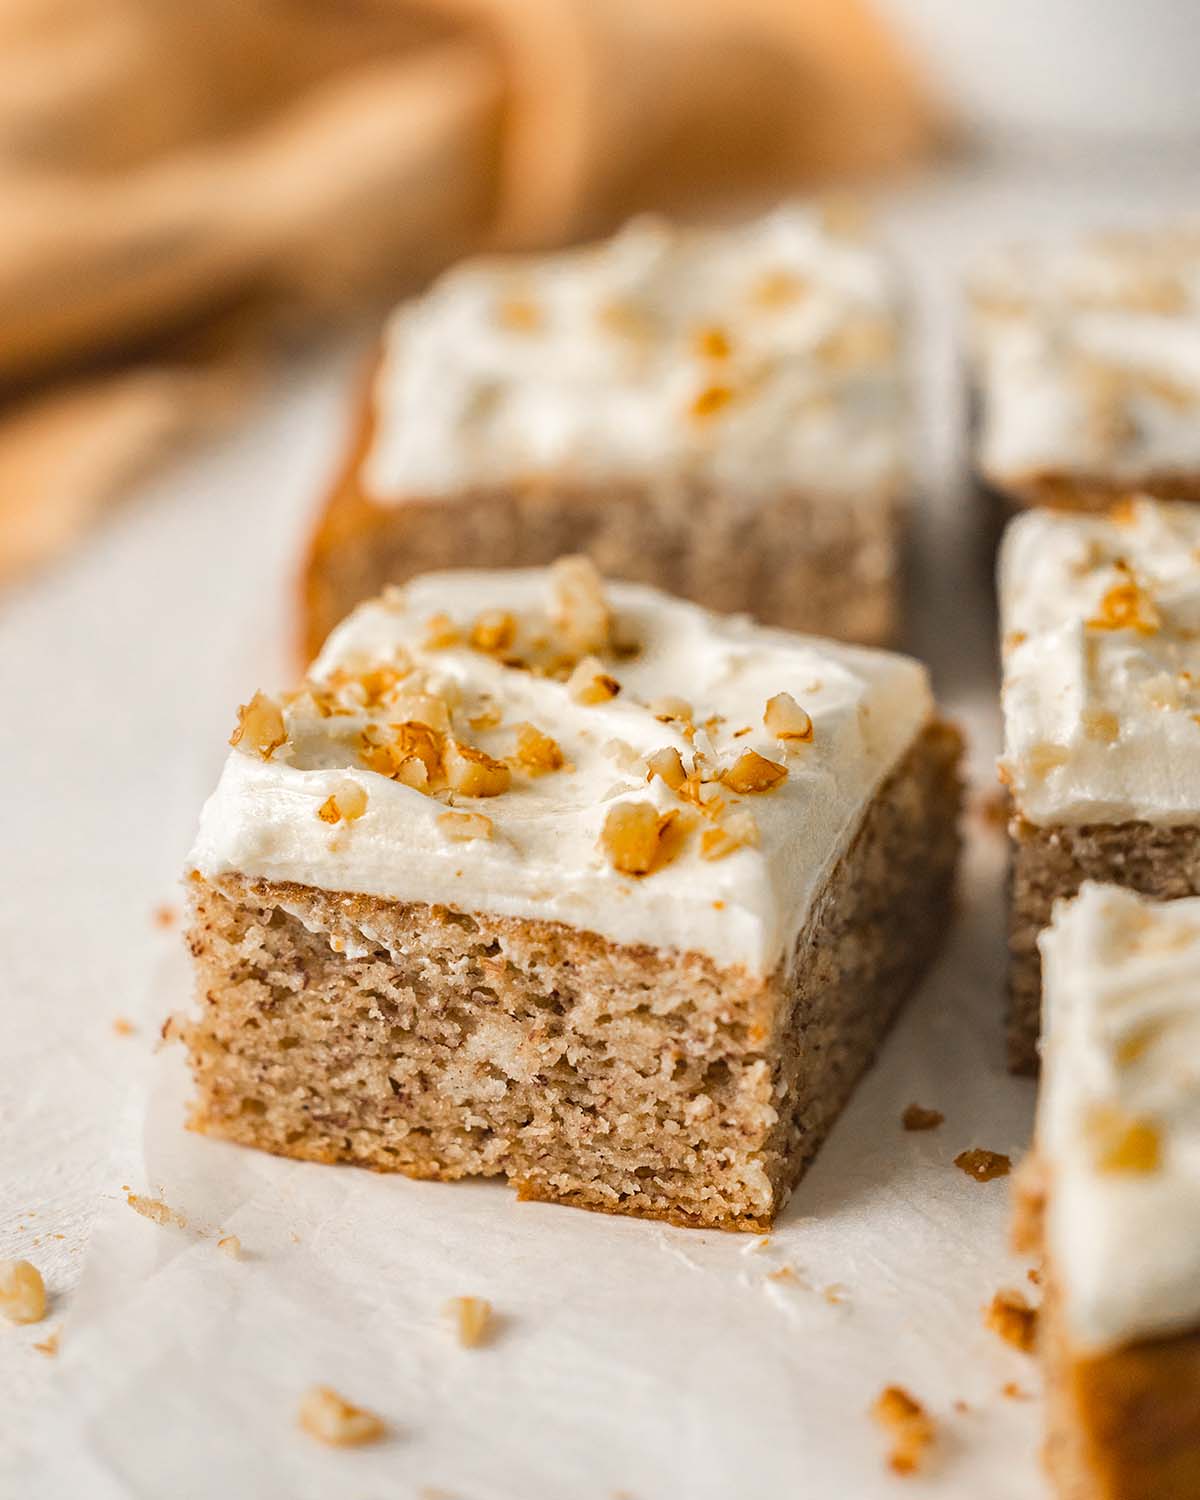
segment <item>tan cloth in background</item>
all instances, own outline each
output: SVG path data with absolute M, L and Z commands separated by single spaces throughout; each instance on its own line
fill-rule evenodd
M 339 318 L 404 291 L 470 249 L 556 244 L 603 230 L 635 208 L 693 206 L 736 191 L 801 185 L 905 162 L 930 145 L 935 121 L 903 61 L 857 0 L 124 0 L 7 0 L 0 8 L 0 581 L 61 549 L 150 461 L 236 403 L 248 373 L 291 330 Z

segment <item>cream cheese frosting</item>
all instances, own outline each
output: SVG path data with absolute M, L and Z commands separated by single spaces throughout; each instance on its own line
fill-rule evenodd
M 824 877 L 843 851 L 877 789 L 931 717 L 933 706 L 925 668 L 910 659 L 758 627 L 745 618 L 718 616 L 645 587 L 612 583 L 605 594 L 621 647 L 602 662 L 621 690 L 607 701 L 581 702 L 572 682 L 510 664 L 529 642 L 544 647 L 554 569 L 427 574 L 358 609 L 335 631 L 312 669 L 310 687 L 284 702 L 280 746 L 265 756 L 245 739 L 234 748 L 203 814 L 191 862 L 209 879 L 229 873 L 512 917 L 560 922 L 624 943 L 703 953 L 719 964 L 768 975 L 789 955 Z M 455 733 L 498 761 L 511 761 L 520 723 L 553 740 L 565 765 L 535 776 L 515 764 L 508 789 L 495 796 L 429 795 L 364 765 L 361 736 L 385 734 L 387 722 L 408 717 L 414 689 L 450 705 Z M 685 770 L 728 768 L 750 749 L 788 772 L 781 785 L 750 795 L 710 782 L 701 795 L 722 797 L 721 819 L 706 818 L 658 776 L 648 780 L 647 755 L 674 748 Z M 622 802 L 651 804 L 659 816 L 678 814 L 685 836 L 673 856 L 643 876 L 618 872 L 601 843 L 610 811 Z M 811 739 L 781 740 L 763 724 L 767 699 L 787 692 L 811 720 Z M 705 827 L 744 827 L 748 814 L 757 835 L 721 859 L 702 857 Z M 393 665 L 403 674 L 392 695 L 364 708 L 360 674 Z M 485 815 L 492 835 L 461 841 L 447 836 L 445 815 L 450 808 Z M 483 610 L 483 621 L 516 641 L 500 651 L 475 649 L 466 638 Z M 362 815 L 329 825 L 319 813 L 332 795 L 355 805 L 366 794 Z
M 1151 477 L 1200 472 L 1200 229 L 1193 227 L 1092 236 L 1066 245 L 1017 247 L 997 253 L 979 267 L 971 289 L 971 347 L 981 399 L 978 461 L 983 475 L 1000 484 L 1049 474 L 1133 484 Z
M 727 229 L 682 229 L 655 218 L 638 218 L 607 243 L 546 256 L 471 261 L 451 270 L 424 296 L 400 307 L 387 326 L 373 397 L 374 434 L 362 473 L 367 492 L 379 502 L 453 495 L 464 488 L 531 481 L 666 483 L 695 477 L 748 495 L 790 484 L 840 496 L 901 483 L 906 465 L 897 307 L 890 272 L 881 254 L 826 207 L 788 206 L 758 220 Z
M 1057 1269 L 1072 1338 L 1097 1350 L 1139 1338 L 1171 1334 L 1200 1324 L 1200 899 L 1156 903 L 1114 886 L 1087 884 L 1073 901 L 1058 903 L 1052 925 L 1041 935 L 1044 982 L 1043 1067 L 1037 1126 L 1037 1153 L 1049 1173 L 1046 1230 L 1048 1250 Z
M 1004 750 L 1001 766 L 1020 815 L 1036 825 L 1143 822 L 1172 826 L 1200 820 L 1200 507 L 1139 499 L 1102 516 L 1029 510 L 1010 525 L 1000 553 L 999 588 L 1004 650 L 1003 690 Z

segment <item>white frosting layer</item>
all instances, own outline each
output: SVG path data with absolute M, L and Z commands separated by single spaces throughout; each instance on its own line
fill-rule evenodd
M 695 476 L 751 494 L 793 484 L 840 496 L 901 482 L 905 468 L 903 400 L 895 300 L 887 268 L 876 251 L 856 236 L 836 232 L 819 206 L 783 208 L 758 221 L 725 230 L 682 230 L 655 219 L 636 219 L 610 242 L 546 257 L 468 262 L 445 275 L 426 296 L 399 308 L 388 327 L 374 394 L 376 431 L 364 468 L 365 487 L 379 501 L 452 495 L 464 487 L 536 480 L 669 482 Z
M 1200 1323 L 1200 899 L 1155 903 L 1116 887 L 1088 883 L 1074 901 L 1057 905 L 1053 925 L 1042 934 L 1045 1036 L 1037 1131 L 1038 1153 L 1050 1171 L 1047 1226 L 1048 1246 L 1061 1282 L 1069 1328 L 1077 1341 L 1094 1349 L 1191 1328 Z M 1146 1153 L 1157 1142 L 1158 1165 Z
M 1005 740 L 1003 767 L 1021 815 L 1039 825 L 1143 821 L 1169 825 L 1200 820 L 1200 507 L 1139 500 L 1107 517 L 1030 510 L 1010 524 L 1000 555 L 999 586 L 1005 654 L 1003 681 Z
M 512 755 L 515 724 L 526 720 L 557 741 L 570 767 L 536 777 L 514 773 L 511 789 L 491 798 L 455 798 L 455 806 L 482 812 L 494 823 L 493 838 L 451 843 L 438 824 L 446 804 L 364 767 L 357 751 L 364 713 L 321 718 L 305 694 L 285 709 L 290 742 L 267 760 L 245 745 L 233 750 L 204 812 L 192 862 L 207 877 L 232 872 L 335 890 L 569 924 L 620 942 L 702 952 L 721 964 L 768 974 L 789 954 L 814 897 L 878 787 L 932 715 L 926 670 L 907 658 L 764 629 L 743 618 L 721 617 L 640 586 L 609 586 L 620 638 L 639 642 L 640 656 L 606 663 L 623 685 L 619 696 L 598 706 L 576 703 L 563 682 L 511 667 L 466 645 L 431 651 L 422 645 L 429 616 L 443 611 L 465 626 L 483 609 L 510 610 L 528 633 L 544 625 L 549 576 L 544 570 L 431 574 L 355 611 L 330 638 L 312 672 L 318 683 L 406 651 L 433 689 L 456 697 L 455 731 L 490 701 L 503 713 L 499 726 L 465 731 L 469 742 L 497 757 Z M 675 745 L 687 766 L 695 749 L 725 767 L 749 747 L 788 767 L 787 781 L 769 792 L 725 799 L 754 815 L 762 841 L 714 862 L 700 858 L 698 828 L 677 857 L 643 878 L 619 874 L 597 845 L 607 812 L 619 799 L 650 801 L 663 812 L 685 806 L 661 779 L 647 783 L 641 755 Z M 762 726 L 766 699 L 790 692 L 814 721 L 813 742 L 788 749 Z M 321 804 L 349 779 L 368 792 L 367 812 L 356 821 L 329 826 L 316 815 Z M 698 727 L 713 713 L 724 717 L 688 739 L 677 725 L 659 722 L 647 706 L 666 695 L 686 696 Z
M 1025 247 L 995 255 L 973 281 L 972 348 L 981 398 L 978 464 L 986 477 L 1001 485 L 1047 472 L 1132 484 L 1155 475 L 1200 472 L 1200 232 L 1176 230 L 1095 237 L 1065 246 L 1037 249 Z

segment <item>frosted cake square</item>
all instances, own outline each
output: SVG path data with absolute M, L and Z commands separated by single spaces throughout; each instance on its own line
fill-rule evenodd
M 1002 546 L 999 571 L 1003 648 L 1004 754 L 1000 772 L 1011 794 L 1012 880 L 1010 1057 L 1015 1068 L 1035 1067 L 1041 985 L 1037 941 L 1056 899 L 1074 894 L 1086 879 L 1114 882 L 1162 899 L 1200 893 L 1200 508 L 1137 498 L 1102 516 L 1030 511 L 1011 523 Z
M 959 738 L 937 719 L 924 667 L 904 657 L 768 630 L 628 583 L 605 586 L 585 558 L 549 569 L 427 575 L 360 607 L 334 632 L 300 691 L 275 700 L 258 693 L 242 711 L 223 775 L 204 811 L 190 874 L 199 1012 L 184 1029 L 197 1087 L 193 1122 L 198 1129 L 290 1156 L 367 1165 L 426 1178 L 507 1176 L 524 1196 L 705 1226 L 758 1229 L 768 1225 L 828 1130 L 946 928 L 957 845 Z
M 1055 245 L 1027 245 L 999 251 L 979 266 L 970 289 L 970 348 L 977 422 L 975 466 L 985 484 L 1010 502 L 1080 509 L 1103 508 L 1133 489 L 1167 499 L 1200 500 L 1200 225 L 1091 235 Z
M 1045 982 L 1045 1041 L 1034 1153 L 1018 1174 L 1018 1239 L 1023 1248 L 1040 1249 L 1045 1259 L 1045 1298 L 1038 1340 L 1047 1386 L 1047 1461 L 1062 1500 L 1172 1500 L 1200 1494 L 1200 900 L 1158 903 L 1118 887 L 1088 883 L 1072 901 L 1060 903 L 1041 941 Z
M 563 553 L 586 553 L 608 574 L 653 584 L 721 611 L 750 611 L 767 622 L 876 644 L 891 637 L 896 612 L 900 513 L 908 482 L 908 441 L 898 302 L 887 262 L 843 205 L 790 206 L 742 226 L 702 231 L 639 218 L 608 242 L 550 255 L 465 262 L 394 313 L 386 328 L 358 415 L 355 436 L 312 542 L 304 586 L 305 638 L 310 658 L 333 626 L 358 602 L 419 573 L 439 568 L 547 564 Z

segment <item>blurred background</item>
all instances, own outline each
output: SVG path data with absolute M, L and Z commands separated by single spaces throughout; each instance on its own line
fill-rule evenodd
M 602 232 L 639 207 L 707 215 L 832 182 L 871 188 L 998 152 L 1038 156 L 1119 140 L 1178 150 L 1200 135 L 1196 7 L 1183 0 L 710 0 L 189 0 L 3 0 L 0 20 L 0 584 L 73 544 L 102 510 L 186 440 L 245 414 L 268 371 L 315 340 L 370 326 L 382 308 L 458 256 L 481 248 L 549 246 Z

